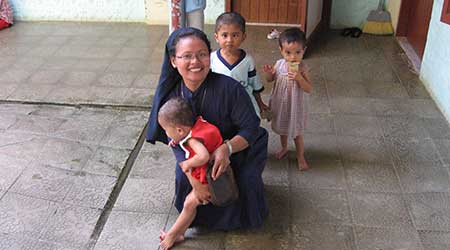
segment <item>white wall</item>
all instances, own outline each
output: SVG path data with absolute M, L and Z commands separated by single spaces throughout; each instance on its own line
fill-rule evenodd
M 358 27 L 362 28 L 370 11 L 377 9 L 379 0 L 332 0 L 332 6 L 331 21 L 330 25 L 332 29 L 339 29 L 349 27 Z M 385 3 L 389 2 L 386 0 Z
M 422 62 L 420 76 L 425 85 L 435 101 L 450 123 L 450 121 L 450 59 L 450 25 L 440 21 L 443 4 L 443 0 L 435 0 L 433 6 L 425 50 Z
M 400 11 L 401 3 L 402 0 L 390 0 L 388 5 L 387 8 L 391 15 L 392 25 L 394 29 L 394 31 L 396 31 L 398 23 Z
M 147 0 L 145 1 L 146 9 L 147 22 L 151 24 L 163 24 L 167 25 L 169 22 L 169 18 L 168 1 L 166 0 Z
M 15 18 L 18 20 L 57 20 L 80 21 L 127 21 L 146 22 L 152 24 L 168 24 L 169 19 L 168 6 L 167 0 L 9 0 L 14 9 Z M 207 0 L 207 6 L 205 10 L 205 23 L 214 24 L 217 16 L 225 11 L 225 0 Z
M 308 1 L 308 7 L 307 26 L 307 30 L 306 28 L 307 33 L 306 35 L 308 38 L 310 34 L 315 30 L 316 26 L 320 23 L 322 16 L 323 0 L 311 0 L 313 1 Z
M 61 0 L 9 0 L 14 9 L 15 18 L 19 20 L 68 20 L 91 21 L 146 21 L 144 0 Z

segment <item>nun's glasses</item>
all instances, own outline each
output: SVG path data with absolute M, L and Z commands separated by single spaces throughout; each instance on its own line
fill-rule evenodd
M 200 52 L 196 54 L 190 53 L 179 56 L 175 56 L 176 58 L 181 59 L 186 62 L 190 62 L 191 61 L 195 58 L 196 58 L 201 61 L 201 60 L 205 60 L 205 59 L 209 58 L 210 54 L 207 52 Z

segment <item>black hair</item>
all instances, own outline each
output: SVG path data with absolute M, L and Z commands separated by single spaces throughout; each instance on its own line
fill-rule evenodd
M 289 44 L 295 42 L 300 44 L 303 48 L 306 47 L 306 36 L 304 32 L 298 28 L 288 28 L 281 33 L 279 39 L 279 44 L 280 48 L 282 48 L 282 44 L 285 43 Z
M 172 124 L 176 125 L 180 125 L 192 127 L 194 124 L 194 119 L 192 110 L 190 105 L 187 101 L 180 97 L 174 97 L 165 102 L 160 109 L 158 113 L 158 119 L 163 119 Z
M 176 52 L 176 46 L 181 39 L 187 37 L 193 36 L 198 38 L 203 41 L 206 45 L 208 50 L 208 53 L 211 53 L 211 47 L 210 42 L 204 32 L 198 29 L 190 27 L 184 29 L 184 31 L 178 33 L 174 39 L 173 39 L 172 43 L 168 49 L 169 51 L 169 55 L 171 56 L 175 56 Z
M 236 12 L 223 12 L 216 20 L 215 29 L 215 33 L 216 33 L 221 29 L 219 28 L 223 25 L 235 24 L 238 25 L 243 33 L 245 33 L 246 23 L 246 22 L 243 16 Z

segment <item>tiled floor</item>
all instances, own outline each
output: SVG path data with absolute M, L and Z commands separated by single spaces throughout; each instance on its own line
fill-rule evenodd
M 172 205 L 174 161 L 171 153 L 164 145 L 139 144 L 158 77 L 168 27 L 139 24 L 104 23 L 20 22 L 10 29 L 0 32 L 0 195 L 0 249 L 158 249 L 159 228 L 170 227 L 177 215 Z M 299 173 L 293 151 L 286 159 L 278 161 L 272 157 L 279 144 L 275 134 L 270 133 L 269 158 L 264 174 L 267 196 L 271 213 L 263 228 L 249 231 L 211 232 L 205 229 L 190 230 L 188 240 L 173 249 L 248 249 L 363 250 L 387 249 L 436 250 L 450 249 L 450 128 L 416 75 L 412 72 L 404 54 L 393 37 L 362 36 L 358 39 L 340 36 L 338 32 L 330 31 L 309 47 L 307 61 L 312 69 L 314 91 L 312 95 L 309 125 L 305 134 L 306 154 L 312 170 Z M 244 47 L 255 58 L 258 65 L 273 63 L 280 57 L 276 41 L 268 41 L 265 36 L 271 27 L 249 27 Z M 271 91 L 271 83 L 265 83 L 265 99 Z M 208 37 L 212 37 L 213 27 L 207 26 Z M 263 122 L 263 126 L 270 130 L 270 124 Z

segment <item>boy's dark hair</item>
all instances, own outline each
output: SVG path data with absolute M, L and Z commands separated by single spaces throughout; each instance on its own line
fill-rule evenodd
M 187 101 L 182 98 L 178 97 L 174 97 L 165 102 L 160 109 L 158 113 L 158 119 L 163 119 L 171 123 L 176 125 L 180 125 L 192 127 L 194 124 L 194 120 L 193 113 L 191 107 Z
M 206 45 L 209 53 L 211 53 L 211 47 L 210 42 L 204 32 L 198 29 L 192 27 L 188 27 L 183 29 L 183 31 L 176 35 L 177 36 L 173 39 L 172 44 L 169 45 L 168 51 L 170 56 L 175 56 L 176 52 L 176 46 L 181 39 L 187 37 L 193 36 L 198 38 L 203 41 Z
M 281 49 L 283 43 L 285 43 L 289 44 L 295 42 L 296 42 L 300 44 L 304 47 L 306 46 L 306 36 L 304 32 L 298 28 L 288 28 L 281 33 L 279 39 L 279 45 Z
M 235 12 L 223 12 L 216 20 L 215 29 L 215 33 L 217 33 L 222 25 L 227 25 L 234 24 L 238 25 L 243 33 L 245 33 L 245 29 L 246 23 L 245 19 L 239 13 Z

